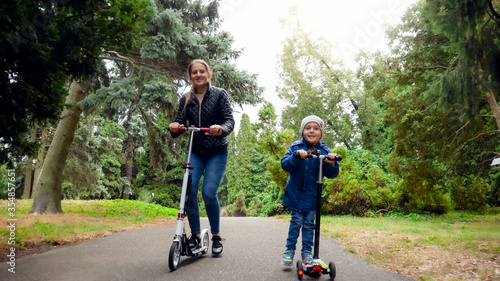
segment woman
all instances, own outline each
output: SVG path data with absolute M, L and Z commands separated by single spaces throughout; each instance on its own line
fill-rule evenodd
M 200 223 L 198 197 L 198 188 L 201 177 L 205 175 L 201 191 L 210 225 L 212 236 L 212 250 L 213 256 L 219 256 L 223 251 L 220 234 L 220 207 L 217 196 L 217 191 L 227 166 L 228 156 L 228 142 L 227 137 L 234 129 L 234 120 L 228 96 L 225 90 L 211 85 L 210 80 L 212 76 L 209 65 L 205 61 L 197 59 L 191 62 L 187 69 L 187 75 L 192 84 L 191 90 L 181 97 L 175 121 L 169 125 L 170 134 L 175 138 L 181 134 L 178 129 L 180 125 L 200 127 L 208 127 L 210 132 L 194 134 L 191 160 L 192 168 L 192 178 L 191 195 L 186 204 L 187 215 L 192 234 L 189 240 L 189 247 L 195 248 L 200 246 Z

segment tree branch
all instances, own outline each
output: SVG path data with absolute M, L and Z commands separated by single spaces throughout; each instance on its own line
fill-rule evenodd
M 435 65 L 437 66 L 424 67 L 412 68 L 412 72 L 414 70 L 425 70 L 436 69 L 440 69 L 449 70 L 449 67 L 442 66 L 440 65 Z
M 470 123 L 468 122 L 465 124 L 459 129 L 455 132 L 455 136 L 452 141 L 452 143 L 454 142 L 460 132 L 461 131 Z
M 488 134 L 495 133 L 500 133 L 500 130 L 492 130 L 494 131 L 490 131 L 478 134 L 478 135 L 471 139 L 467 140 L 468 141 L 472 141 L 480 137 L 481 136 Z
M 494 17 L 498 19 L 499 21 L 500 19 L 500 14 L 494 9 L 493 4 L 493 0 L 491 0 L 489 3 L 489 7 Z

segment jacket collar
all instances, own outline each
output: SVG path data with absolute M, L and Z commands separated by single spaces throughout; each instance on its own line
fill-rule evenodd
M 317 144 L 313 145 L 309 143 L 308 143 L 303 137 L 301 141 L 302 143 L 303 144 L 309 148 L 313 147 L 313 146 L 317 149 L 321 147 L 321 140 L 319 140 L 319 142 Z
M 207 88 L 205 95 L 206 96 L 210 94 L 212 87 L 211 83 L 209 82 L 208 81 Z

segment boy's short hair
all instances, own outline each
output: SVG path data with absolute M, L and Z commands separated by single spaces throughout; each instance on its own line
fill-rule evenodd
M 302 136 L 304 128 L 305 127 L 307 123 L 313 122 L 317 123 L 320 127 L 322 134 L 324 129 L 324 124 L 323 120 L 319 117 L 315 115 L 311 115 L 304 118 L 301 123 L 300 136 Z

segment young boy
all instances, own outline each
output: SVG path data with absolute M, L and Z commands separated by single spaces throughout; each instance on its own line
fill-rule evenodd
M 286 154 L 281 160 L 281 167 L 290 174 L 285 190 L 283 200 L 284 205 L 292 210 L 292 214 L 285 251 L 282 255 L 282 264 L 286 266 L 292 266 L 297 241 L 301 228 L 302 230 L 302 245 L 301 254 L 303 262 L 309 262 L 312 258 L 313 239 L 315 227 L 315 217 L 317 190 L 317 186 L 319 163 L 319 159 L 307 159 L 307 153 L 315 153 L 318 149 L 322 155 L 327 155 L 331 159 L 335 158 L 336 154 L 331 152 L 326 143 L 319 140 L 323 137 L 324 123 L 320 117 L 313 115 L 304 118 L 301 123 L 300 135 L 302 136 L 302 140 L 293 143 Z M 324 159 L 327 164 L 323 164 L 323 174 L 328 178 L 335 178 L 339 172 L 339 164 L 335 161 Z

